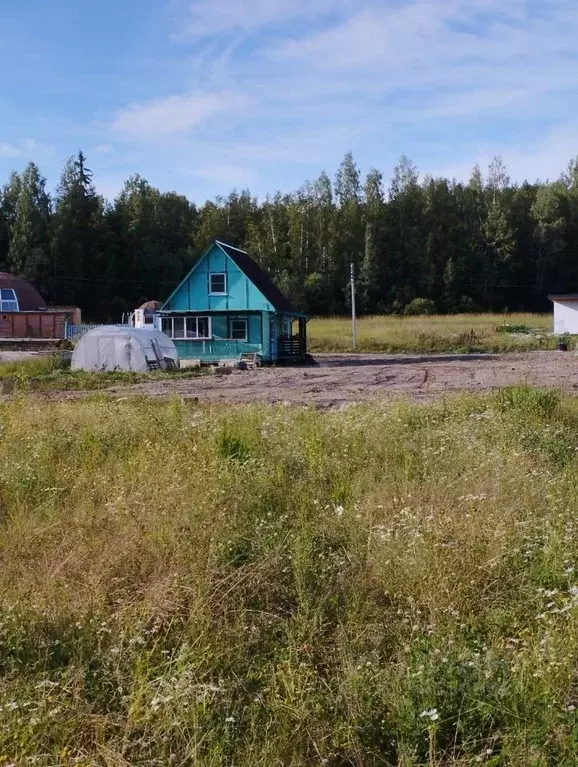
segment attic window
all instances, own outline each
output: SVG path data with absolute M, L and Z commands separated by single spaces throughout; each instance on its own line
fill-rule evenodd
M 17 298 L 14 289 L 9 289 L 4 288 L 0 290 L 0 312 L 19 312 L 19 306 Z
M 209 276 L 209 290 L 210 294 L 215 295 L 226 295 L 226 273 L 211 273 Z

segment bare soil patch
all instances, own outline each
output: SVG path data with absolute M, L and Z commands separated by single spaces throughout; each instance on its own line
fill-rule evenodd
M 278 402 L 326 407 L 338 407 L 347 403 L 404 395 L 416 401 L 425 401 L 456 392 L 482 392 L 513 384 L 524 384 L 561 389 L 570 393 L 578 389 L 578 357 L 572 353 L 550 352 L 535 352 L 530 354 L 393 356 L 379 355 L 318 355 L 316 367 L 263 368 L 246 371 L 228 371 L 186 380 L 171 379 L 126 386 L 112 387 L 104 391 L 118 396 L 145 395 L 153 397 L 167 397 L 175 395 L 204 401 L 244 403 L 257 401 Z M 54 392 L 46 395 L 51 398 L 74 398 L 85 395 L 81 392 Z

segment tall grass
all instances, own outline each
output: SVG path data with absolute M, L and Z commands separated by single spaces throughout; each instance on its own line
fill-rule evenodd
M 117 385 L 127 385 L 170 378 L 190 378 L 202 375 L 206 372 L 198 368 L 186 368 L 168 371 L 138 372 L 123 372 L 119 371 L 103 372 L 89 372 L 70 369 L 70 360 L 60 354 L 48 354 L 7 362 L 0 362 L 0 393 L 6 393 L 37 391 L 67 391 L 71 390 L 90 391 L 100 390 Z
M 361 317 L 357 322 L 358 350 L 363 352 L 412 353 L 475 352 L 503 352 L 526 351 L 555 348 L 558 339 L 551 335 L 553 322 L 551 315 L 513 314 L 467 314 L 408 317 L 386 316 Z M 352 350 L 351 331 L 351 320 L 346 317 L 313 318 L 308 325 L 309 340 L 311 352 L 346 352 Z
M 228 765 L 269 767 L 291 765 L 572 765 L 577 762 L 578 534 L 578 402 L 548 392 L 516 387 L 488 397 L 469 397 L 426 406 L 387 403 L 329 412 L 260 406 L 226 407 L 132 399 L 115 402 L 99 395 L 67 404 L 19 397 L 0 404 L 0 751 L 5 762 L 21 765 Z

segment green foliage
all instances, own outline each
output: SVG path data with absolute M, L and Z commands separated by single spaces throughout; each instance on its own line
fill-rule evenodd
M 526 325 L 520 324 L 504 324 L 496 327 L 496 331 L 500 333 L 511 334 L 522 334 L 526 335 L 533 332 L 531 328 Z
M 546 332 L 551 325 L 551 316 L 533 315 L 504 315 L 500 317 L 505 323 L 496 326 L 497 314 L 475 315 L 413 315 L 361 317 L 357 322 L 358 351 L 364 352 L 409 353 L 437 353 L 504 352 L 527 351 L 556 348 L 559 339 Z M 312 352 L 351 352 L 351 323 L 347 318 L 316 318 L 309 321 L 308 330 L 309 345 Z M 509 328 L 528 328 L 528 332 L 509 331 Z
M 502 412 L 515 412 L 523 416 L 538 415 L 548 419 L 552 418 L 559 405 L 560 400 L 560 396 L 555 390 L 545 389 L 537 389 L 527 386 L 514 386 L 501 389 L 497 395 L 497 402 Z
M 574 449 L 578 412 L 576 399 L 518 386 L 485 397 L 471 396 L 426 406 L 389 402 L 326 412 L 263 406 L 228 407 L 135 398 L 115 401 L 97 396 L 66 403 L 22 396 L 0 404 L 0 550 L 0 753 L 7 764 L 128 764 L 263 767 L 274 765 L 376 765 L 571 764 L 577 761 L 575 664 L 578 647 L 577 461 Z
M 39 286 L 51 303 L 80 305 L 87 320 L 117 321 L 145 300 L 164 299 L 215 237 L 247 249 L 300 308 L 318 315 L 345 314 L 349 308 L 349 268 L 353 262 L 358 280 L 358 312 L 398 314 L 418 296 L 445 313 L 484 311 L 550 311 L 547 292 L 568 290 L 578 279 L 578 263 L 574 257 L 578 227 L 578 200 L 575 161 L 558 182 L 512 185 L 502 161 L 495 159 L 485 175 L 476 167 L 468 184 L 437 178 L 422 178 L 409 158 L 402 157 L 393 172 L 387 196 L 384 192 L 382 171 L 372 168 L 363 178 L 351 152 L 346 155 L 332 181 L 326 172 L 292 193 L 273 192 L 261 202 L 247 190 L 233 191 L 197 207 L 177 192 L 161 192 L 137 174 L 128 179 L 117 199 L 109 203 L 97 195 L 86 159 L 81 152 L 67 163 L 58 189 L 51 202 L 39 170 L 31 164 L 23 174 L 12 174 L 0 195 L 0 269 L 19 271 Z
M 18 192 L 14 205 L 14 214 L 7 257 L 7 265 L 10 270 L 28 279 L 34 279 L 40 288 L 47 287 L 49 258 L 48 250 L 50 217 L 50 199 L 45 190 L 45 179 L 41 176 L 38 168 L 34 163 L 30 163 L 18 180 Z
M 64 355 L 54 354 L 52 355 L 43 355 L 19 361 L 9 362 L 0 362 L 0 393 L 8 393 L 38 391 L 71 391 L 107 389 L 116 385 L 129 385 L 158 380 L 190 378 L 205 374 L 200 368 L 188 368 L 172 371 L 155 371 L 150 373 L 122 372 L 93 373 L 70 370 L 70 360 Z
M 415 298 L 405 306 L 404 312 L 407 316 L 428 315 L 432 315 L 436 314 L 436 308 L 435 304 L 432 300 L 425 298 Z

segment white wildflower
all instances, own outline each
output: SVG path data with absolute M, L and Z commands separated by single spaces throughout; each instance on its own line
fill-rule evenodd
M 420 714 L 420 718 L 429 718 L 431 722 L 439 720 L 439 714 L 436 708 L 433 708 L 424 710 Z
M 342 516 L 344 512 L 344 507 L 341 505 L 339 505 L 335 507 L 335 514 L 339 517 L 341 517 Z
M 228 723 L 234 723 L 235 721 L 235 717 L 231 716 L 227 717 L 226 716 L 225 722 Z

